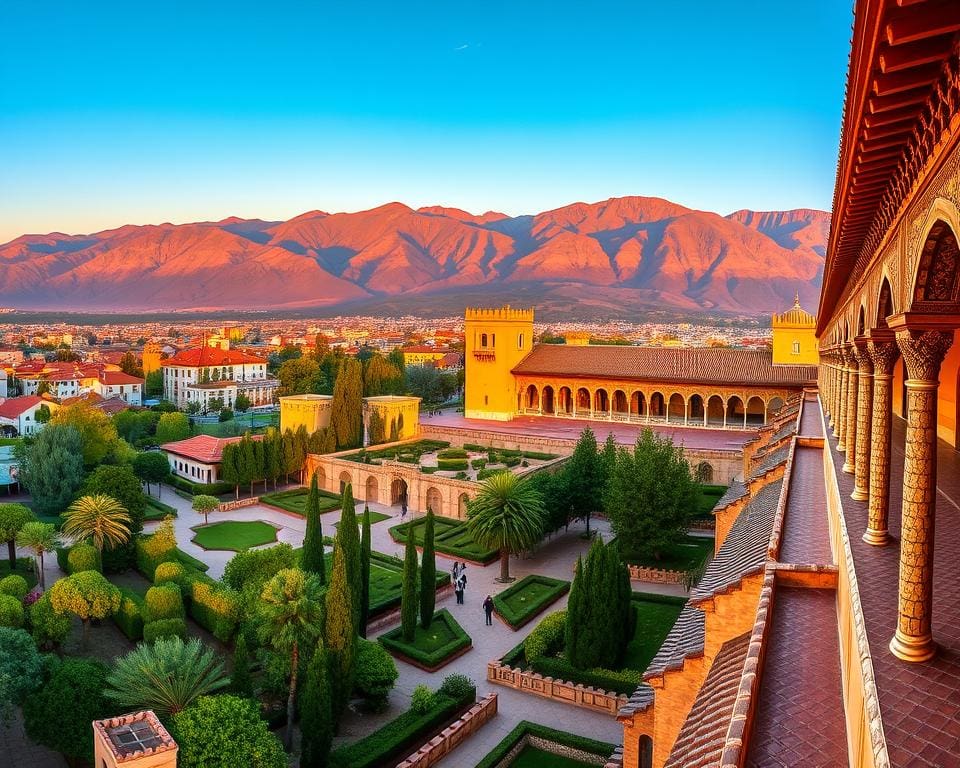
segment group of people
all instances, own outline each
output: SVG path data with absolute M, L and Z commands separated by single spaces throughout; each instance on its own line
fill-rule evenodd
M 454 564 L 452 571 L 452 581 L 454 588 L 457 604 L 464 605 L 464 594 L 467 583 L 466 568 L 466 564 L 457 560 Z M 488 594 L 482 604 L 486 619 L 486 625 L 491 626 L 494 607 L 494 602 L 491 595 Z

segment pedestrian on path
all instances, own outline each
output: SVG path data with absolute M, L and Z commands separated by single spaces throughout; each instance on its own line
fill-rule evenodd
M 406 515 L 407 511 L 407 505 L 405 500 L 401 502 L 401 521 L 403 521 Z
M 452 578 L 454 585 L 458 581 L 461 573 L 462 565 L 459 561 L 455 561 L 452 571 Z
M 492 623 L 492 616 L 494 608 L 494 602 L 491 596 L 488 594 L 482 605 L 486 616 L 486 625 L 491 627 Z
M 464 604 L 464 599 L 465 579 L 461 578 L 458 578 L 455 583 L 455 590 L 456 602 L 461 605 Z

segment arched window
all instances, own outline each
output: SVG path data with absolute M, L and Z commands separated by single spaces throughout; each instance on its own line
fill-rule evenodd
M 521 333 L 518 336 L 518 349 L 523 349 L 524 345 L 524 335 L 525 334 Z
M 482 333 L 484 334 L 481 334 L 481 342 L 480 346 L 483 347 L 487 347 L 488 343 L 488 338 L 486 333 Z

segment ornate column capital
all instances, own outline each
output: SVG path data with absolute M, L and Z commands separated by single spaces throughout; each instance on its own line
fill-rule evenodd
M 896 331 L 896 341 L 904 360 L 909 379 L 937 383 L 941 364 L 953 342 L 953 333 L 937 330 L 921 330 L 904 329 Z
M 860 375 L 869 375 L 873 373 L 873 363 L 868 351 L 866 339 L 858 339 L 852 349 L 852 355 L 856 366 Z
M 866 352 L 870 357 L 874 370 L 875 376 L 887 375 L 891 375 L 898 356 L 898 347 L 894 341 L 882 341 L 871 339 L 866 343 Z

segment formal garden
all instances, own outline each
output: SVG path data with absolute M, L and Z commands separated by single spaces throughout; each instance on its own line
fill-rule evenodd
M 240 551 L 276 542 L 277 538 L 277 528 L 269 523 L 258 521 L 222 521 L 193 527 L 195 534 L 192 540 L 196 545 L 206 550 L 223 550 Z
M 435 542 L 437 551 L 454 558 L 482 565 L 488 564 L 499 557 L 499 550 L 495 548 L 485 547 L 478 544 L 471 535 L 466 522 L 447 518 L 437 518 L 435 523 L 436 527 Z M 411 537 L 419 549 L 424 547 L 425 517 L 421 517 L 390 527 L 389 532 L 394 541 L 404 544 Z
M 306 506 L 309 490 L 303 487 L 290 489 L 260 495 L 260 501 L 267 504 L 302 517 L 306 517 Z M 340 497 L 335 494 L 320 489 L 319 496 L 320 513 L 324 513 L 336 510 L 340 507 Z
M 530 574 L 497 594 L 494 598 L 494 606 L 496 613 L 507 625 L 516 630 L 526 625 L 569 591 L 570 582 L 536 574 Z
M 474 768 L 555 768 L 577 768 L 603 766 L 615 748 L 613 744 L 565 732 L 529 721 L 523 720 L 482 760 Z

